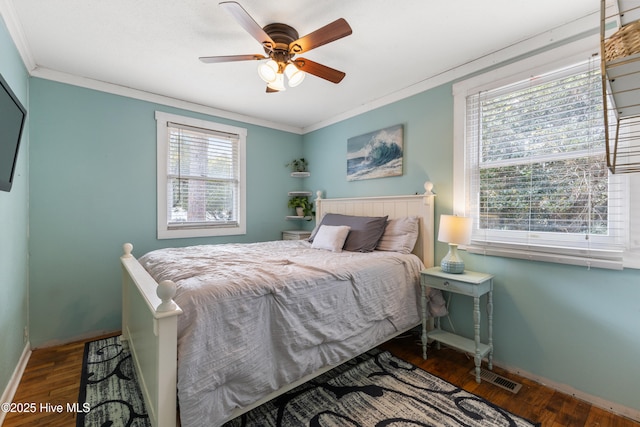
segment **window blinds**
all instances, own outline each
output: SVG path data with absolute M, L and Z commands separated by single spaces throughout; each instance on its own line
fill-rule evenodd
M 485 253 L 502 250 L 506 247 L 521 252 L 523 258 L 546 260 L 557 256 L 578 257 L 574 263 L 583 264 L 582 258 L 601 260 L 601 265 L 616 266 L 622 257 L 623 211 L 624 200 L 621 183 L 608 173 L 606 165 L 601 83 L 599 68 L 587 62 L 520 82 L 467 96 L 466 139 L 466 170 L 470 192 L 469 209 L 475 225 L 472 240 L 475 251 Z
M 173 228 L 212 226 L 235 226 L 238 222 L 239 168 L 238 135 L 167 122 L 169 141 L 167 191 L 168 225 Z

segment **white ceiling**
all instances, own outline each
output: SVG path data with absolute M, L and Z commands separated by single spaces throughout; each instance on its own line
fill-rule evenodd
M 292 26 L 303 36 L 340 17 L 345 18 L 354 30 L 352 35 L 305 53 L 303 57 L 346 72 L 346 78 L 337 85 L 309 75 L 300 86 L 275 94 L 265 94 L 265 84 L 257 76 L 257 61 L 205 64 L 197 59 L 204 56 L 264 53 L 261 46 L 214 0 L 0 0 L 1 11 L 31 75 L 103 88 L 132 88 L 142 93 L 159 95 L 209 107 L 228 117 L 241 117 L 294 131 L 305 132 L 432 86 L 447 72 L 458 67 L 459 73 L 471 71 L 522 53 L 522 49 L 535 49 L 598 26 L 600 0 L 288 0 L 268 1 L 238 0 L 260 26 L 281 21 Z M 440 83 L 451 80 L 451 72 Z

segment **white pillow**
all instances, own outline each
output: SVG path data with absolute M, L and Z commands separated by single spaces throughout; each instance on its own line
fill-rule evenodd
M 378 242 L 376 249 L 383 251 L 392 251 L 407 254 L 411 253 L 415 245 L 418 235 L 419 226 L 417 217 L 407 217 L 389 220 L 382 236 Z
M 311 247 L 315 249 L 323 249 L 330 250 L 334 252 L 341 252 L 348 234 L 350 230 L 350 226 L 339 226 L 321 225 L 316 234 L 312 243 Z

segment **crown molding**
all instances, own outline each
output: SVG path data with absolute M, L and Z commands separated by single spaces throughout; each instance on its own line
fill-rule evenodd
M 439 86 L 462 78 L 537 51 L 562 42 L 591 35 L 599 29 L 600 17 L 599 13 L 593 13 L 548 31 L 513 44 L 499 50 L 426 78 L 422 81 L 367 103 L 359 107 L 310 126 L 303 128 L 303 134 L 317 130 L 409 97 Z
M 297 134 L 302 134 L 302 129 L 298 127 L 290 126 L 207 106 L 140 90 L 70 74 L 46 68 L 37 67 L 29 73 L 34 77 L 108 93 L 121 96 L 159 104 L 217 117 L 269 128 Z
M 26 39 L 24 31 L 13 6 L 13 2 L 9 0 L 0 0 L 0 14 L 4 21 L 8 31 L 17 49 L 28 72 L 30 72 L 36 68 L 36 64 Z
M 29 48 L 25 35 L 14 8 L 12 0 L 0 0 L 0 13 L 4 19 L 9 32 L 30 75 L 32 76 L 132 98 L 156 103 L 250 124 L 302 135 L 335 124 L 439 86 L 473 74 L 524 55 L 592 32 L 599 27 L 600 19 L 599 12 L 585 16 L 546 32 L 539 34 L 473 60 L 428 77 L 417 83 L 370 101 L 356 108 L 306 127 L 297 127 L 274 122 L 165 96 L 60 72 L 54 70 L 38 67 Z M 612 10 L 613 6 L 609 5 L 607 10 Z

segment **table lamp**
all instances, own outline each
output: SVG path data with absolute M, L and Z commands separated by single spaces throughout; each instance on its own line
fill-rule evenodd
M 441 215 L 438 236 L 438 240 L 449 244 L 449 250 L 441 262 L 442 272 L 459 274 L 464 272 L 464 262 L 458 254 L 457 248 L 459 244 L 468 244 L 470 240 L 472 228 L 472 219 L 470 218 L 451 215 Z

